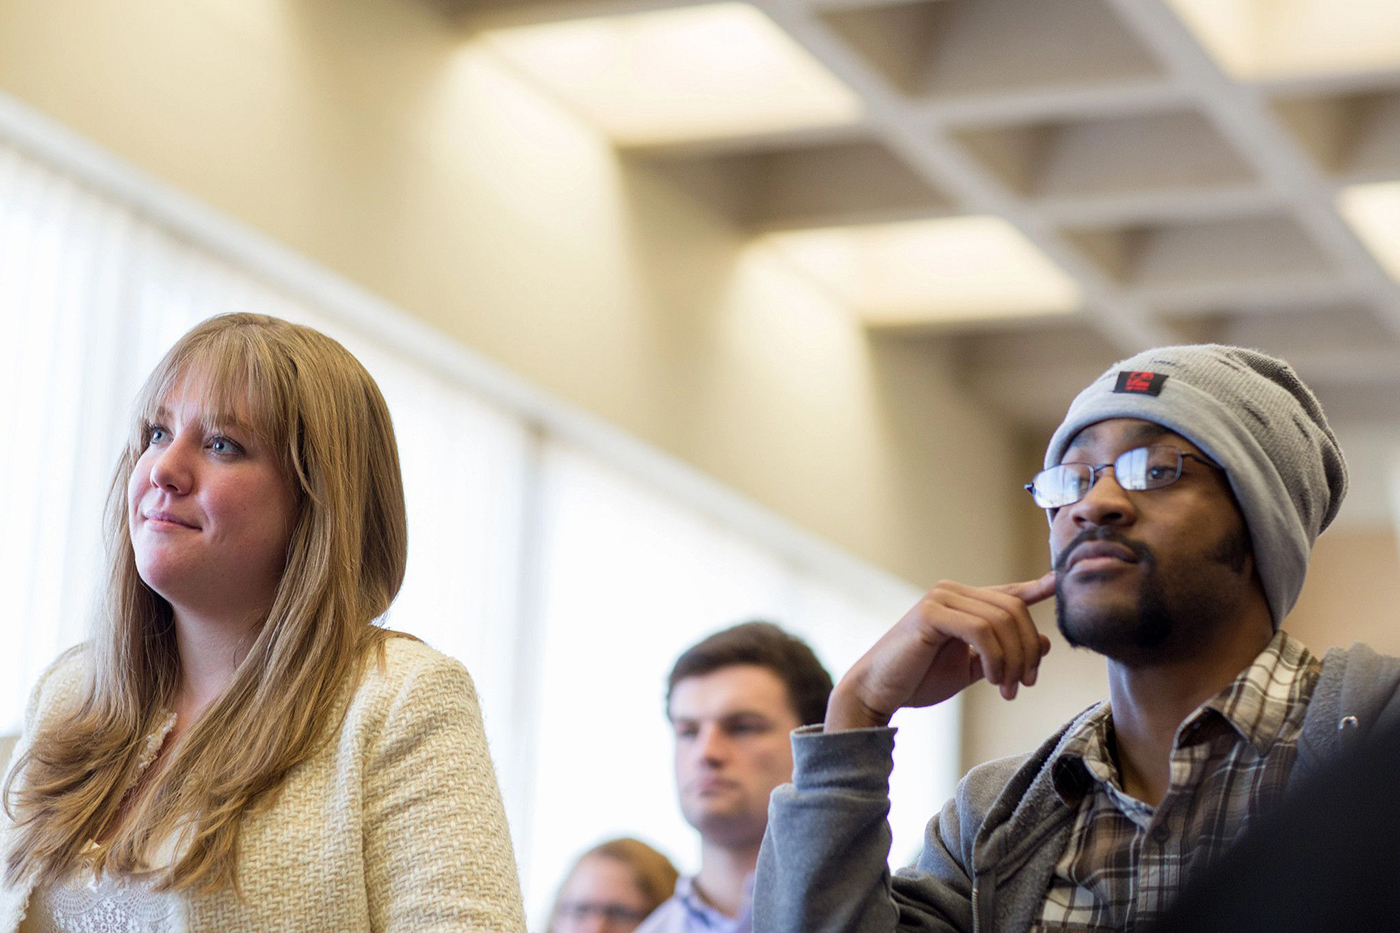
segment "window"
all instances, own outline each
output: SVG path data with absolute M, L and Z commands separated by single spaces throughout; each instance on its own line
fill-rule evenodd
M 0 120 L 0 134 L 25 140 L 0 149 L 0 396 L 15 402 L 0 409 L 0 487 L 7 492 L 7 531 L 0 544 L 0 734 L 17 731 L 30 685 L 58 652 L 84 638 L 101 580 L 101 512 L 134 393 L 166 348 L 196 321 L 230 309 L 266 312 L 316 326 L 345 343 L 376 377 L 391 407 L 400 443 L 409 514 L 410 548 L 407 578 L 387 622 L 463 660 L 474 674 L 514 834 L 528 907 L 538 917 L 572 855 L 608 834 L 640 834 L 692 869 L 696 842 L 676 810 L 662 697 L 665 674 L 678 651 L 713 629 L 754 616 L 772 618 L 809 639 L 837 676 L 916 598 L 907 587 L 805 538 L 752 505 L 652 453 L 625 463 L 611 452 L 637 443 L 580 423 L 561 405 L 523 403 L 465 349 L 445 350 L 421 325 L 90 148 L 10 114 Z M 904 862 L 917 848 L 922 822 L 950 791 L 955 774 L 956 710 L 949 705 L 900 735 L 895 860 Z

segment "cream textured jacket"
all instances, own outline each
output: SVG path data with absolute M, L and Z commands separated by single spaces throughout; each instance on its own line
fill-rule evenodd
M 291 773 L 271 808 L 248 819 L 241 832 L 238 873 L 243 899 L 226 889 L 210 895 L 177 896 L 184 929 L 191 931 L 506 931 L 525 930 L 512 848 L 472 681 L 463 666 L 417 641 L 396 637 L 387 641 L 383 665 L 370 664 L 352 697 L 339 735 Z M 74 652 L 49 669 L 34 692 L 15 754 L 21 753 L 34 729 L 78 696 L 86 675 L 83 652 Z M 29 901 L 30 886 L 0 886 L 0 933 L 14 933 Z M 9 852 L 8 819 L 0 812 L 0 851 Z

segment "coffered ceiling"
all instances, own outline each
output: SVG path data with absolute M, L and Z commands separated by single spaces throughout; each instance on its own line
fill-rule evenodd
M 708 65 L 739 59 L 739 33 L 716 32 L 693 61 L 674 44 L 641 51 L 640 25 L 680 10 L 695 18 L 722 7 L 755 12 L 798 57 L 797 89 L 837 90 L 823 102 L 796 101 L 790 119 L 714 121 L 699 128 L 642 121 L 611 132 L 627 158 L 645 162 L 757 240 L 767 238 L 845 276 L 825 281 L 875 328 L 948 351 L 969 391 L 1029 431 L 1052 427 L 1070 396 L 1117 357 L 1165 342 L 1215 340 L 1256 346 L 1289 358 L 1359 449 L 1389 451 L 1387 463 L 1359 464 L 1363 472 L 1392 470 L 1400 435 L 1400 38 L 1400 3 L 1359 0 L 767 0 L 721 4 L 676 0 L 441 0 L 464 31 L 492 43 L 589 116 L 588 77 L 606 71 L 614 88 L 655 91 L 667 81 L 629 70 L 641 59 L 675 61 L 701 98 Z M 871 259 L 869 246 L 911 229 L 936 255 L 940 222 L 972 218 L 1003 227 L 1008 242 L 957 267 L 987 266 L 965 288 L 1002 288 L 1007 297 L 939 291 L 957 273 L 905 246 L 906 263 Z M 715 93 L 736 106 L 766 102 L 794 79 L 757 77 Z M 531 52 L 550 24 L 625 27 L 607 39 L 560 32 Z M 1035 269 L 1018 263 L 1026 253 L 1052 276 L 1044 293 L 1032 290 Z M 859 245 L 834 243 L 848 227 L 861 233 Z M 706 29 L 694 18 L 681 34 L 700 37 Z M 1377 476 L 1362 478 L 1372 491 L 1387 487 Z M 689 106 L 683 100 L 668 107 L 672 119 Z M 575 72 L 551 73 L 566 58 Z

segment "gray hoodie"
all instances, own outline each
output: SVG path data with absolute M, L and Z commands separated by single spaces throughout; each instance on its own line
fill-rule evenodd
M 1031 753 L 975 767 L 960 783 L 955 796 L 928 825 L 924 848 L 915 865 L 891 875 L 887 866 L 890 845 L 888 780 L 891 769 L 894 729 L 864 729 L 824 735 L 817 726 L 793 733 L 794 781 L 774 791 L 757 870 L 754 911 L 754 933 L 944 933 L 1017 933 L 1028 929 L 1039 913 L 1056 862 L 1068 842 L 1075 812 L 1055 794 L 1048 764 L 1087 710 Z M 1290 785 L 1296 785 L 1377 725 L 1400 722 L 1400 659 L 1383 657 L 1359 643 L 1348 650 L 1329 650 L 1307 711 Z

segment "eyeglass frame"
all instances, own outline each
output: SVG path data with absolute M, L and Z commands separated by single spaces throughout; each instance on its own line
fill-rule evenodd
M 597 915 L 609 923 L 639 923 L 648 916 L 648 911 L 635 909 L 615 902 L 579 900 L 561 902 L 556 909 L 556 918 L 565 917 L 574 920 L 583 920 L 592 915 Z
M 1167 444 L 1148 444 L 1122 451 L 1112 462 L 1096 465 L 1084 463 L 1061 463 L 1037 472 L 1030 483 L 1026 483 L 1023 488 L 1036 500 L 1036 481 L 1043 475 L 1067 467 L 1087 467 L 1090 471 L 1089 481 L 1078 498 L 1056 505 L 1043 505 L 1036 501 L 1037 506 L 1048 510 L 1063 508 L 1083 500 L 1096 484 L 1102 471 L 1113 467 L 1116 483 L 1118 475 L 1117 465 L 1122 459 L 1139 451 L 1159 448 L 1173 451 L 1177 458 L 1175 472 L 1171 479 L 1154 486 L 1119 486 L 1128 491 L 1150 491 L 1171 486 L 1181 479 L 1184 460 L 1189 458 L 1216 470 L 1224 470 L 1220 466 L 1202 456 L 1188 452 Z

